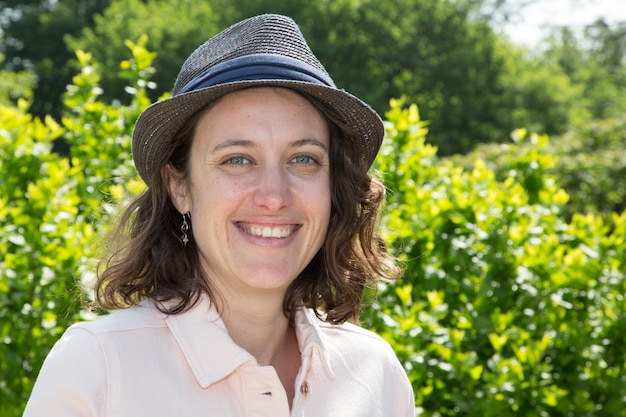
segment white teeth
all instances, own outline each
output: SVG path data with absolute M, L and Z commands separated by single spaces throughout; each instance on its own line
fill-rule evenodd
M 272 227 L 256 227 L 252 226 L 249 231 L 250 235 L 259 236 L 266 238 L 270 237 L 275 238 L 284 238 L 290 235 L 290 229 L 282 229 L 279 227 L 270 228 Z

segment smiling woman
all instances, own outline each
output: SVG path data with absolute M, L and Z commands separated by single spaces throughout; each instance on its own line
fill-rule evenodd
M 414 398 L 408 379 L 390 346 L 379 337 L 353 324 L 358 318 L 365 288 L 380 279 L 394 279 L 399 273 L 375 227 L 385 188 L 367 173 L 383 140 L 382 119 L 362 101 L 338 88 L 306 44 L 294 21 L 281 15 L 262 15 L 238 23 L 201 45 L 182 66 L 172 97 L 149 106 L 139 117 L 133 135 L 133 160 L 148 189 L 126 208 L 96 286 L 96 301 L 102 309 L 122 309 L 93 322 L 76 324 L 69 329 L 46 358 L 24 416 L 293 416 L 414 416 Z
M 221 314 L 225 321 L 239 309 L 246 311 L 267 297 L 266 291 L 256 291 L 274 289 L 282 300 L 287 288 L 309 263 L 321 247 L 327 231 L 330 214 L 330 192 L 329 131 L 323 115 L 304 98 L 291 90 L 272 87 L 256 87 L 231 93 L 221 99 L 198 119 L 191 141 L 190 156 L 184 173 L 178 172 L 170 176 L 169 188 L 175 208 L 182 213 L 190 213 L 194 226 L 194 240 L 198 249 L 201 266 L 216 294 L 220 294 L 229 308 Z M 239 295 L 231 302 L 231 293 Z

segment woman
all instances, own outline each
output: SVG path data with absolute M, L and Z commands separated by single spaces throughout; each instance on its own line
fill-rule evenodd
M 262 15 L 237 23 L 200 46 L 183 65 L 170 98 L 152 105 L 139 116 L 133 135 L 133 160 L 148 189 L 126 209 L 117 233 L 117 242 L 96 285 L 96 300 L 102 308 L 120 310 L 93 322 L 73 325 L 57 343 L 44 363 L 24 415 L 30 416 L 414 416 L 413 394 L 408 379 L 387 342 L 348 321 L 357 321 L 364 289 L 380 278 L 394 278 L 398 272 L 375 229 L 377 211 L 384 197 L 384 188 L 366 174 L 384 137 L 380 117 L 359 99 L 339 89 L 310 50 L 295 23 L 284 16 Z

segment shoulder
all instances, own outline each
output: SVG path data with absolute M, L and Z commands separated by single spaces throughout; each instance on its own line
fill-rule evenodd
M 97 358 L 104 363 L 108 362 L 107 358 L 112 352 L 131 351 L 143 344 L 148 344 L 156 337 L 162 336 L 163 330 L 166 326 L 165 317 L 150 301 L 122 310 L 116 311 L 108 315 L 99 317 L 94 320 L 76 323 L 69 327 L 55 344 L 46 361 L 50 363 L 74 363 L 84 366 L 84 362 L 97 362 Z
M 322 321 L 318 319 L 317 327 L 323 351 L 328 355 L 329 362 L 335 362 L 334 367 L 338 363 L 353 370 L 367 368 L 367 372 L 374 371 L 392 378 L 400 377 L 404 379 L 406 375 L 391 345 L 379 335 L 358 325 L 347 323 L 336 325 Z
M 126 309 L 117 311 L 105 316 L 100 317 L 92 321 L 79 322 L 69 327 L 55 344 L 46 361 L 50 363 L 71 363 L 94 362 L 97 357 L 104 358 L 111 346 L 115 347 L 117 341 L 121 339 L 126 343 L 135 343 L 137 338 L 129 336 L 141 334 L 141 329 L 159 329 L 166 326 L 163 314 L 149 301 Z
M 96 335 L 103 335 L 108 333 L 112 333 L 134 331 L 144 328 L 158 328 L 166 326 L 165 319 L 165 315 L 158 310 L 152 301 L 146 301 L 126 309 L 116 311 L 104 316 L 99 317 L 92 321 L 88 321 L 77 323 L 69 328 L 68 332 L 84 331 Z
M 325 322 L 320 321 L 318 327 L 323 338 L 326 342 L 332 345 L 337 344 L 343 348 L 348 347 L 357 351 L 362 351 L 364 350 L 378 352 L 381 354 L 390 355 L 395 359 L 395 355 L 389 343 L 377 334 L 360 326 L 350 323 L 344 323 L 339 325 L 335 325 Z
M 405 370 L 389 343 L 376 333 L 351 323 L 335 325 L 318 320 L 315 326 L 318 330 L 323 353 L 334 376 L 333 380 L 341 386 L 350 387 L 350 396 L 358 402 L 372 405 L 371 415 L 390 415 L 405 416 L 414 414 L 414 394 Z M 338 385 L 334 384 L 335 390 Z

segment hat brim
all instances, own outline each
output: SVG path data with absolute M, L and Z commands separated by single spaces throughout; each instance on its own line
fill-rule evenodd
M 156 168 L 157 156 L 162 155 L 170 147 L 177 132 L 199 111 L 213 101 L 229 93 L 246 88 L 264 86 L 285 87 L 312 97 L 337 116 L 339 120 L 352 128 L 357 133 L 364 158 L 370 167 L 382 143 L 384 132 L 382 120 L 374 110 L 358 98 L 340 89 L 300 81 L 278 80 L 255 80 L 251 81 L 240 81 L 212 86 L 171 97 L 153 104 L 141 113 L 135 125 L 132 142 L 133 159 L 137 170 L 143 180 L 150 186 Z

